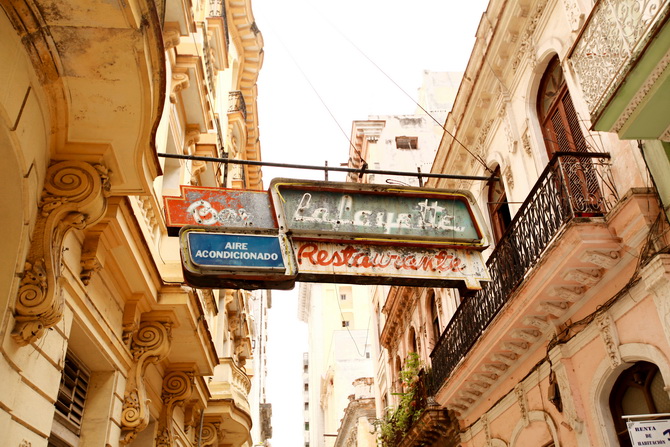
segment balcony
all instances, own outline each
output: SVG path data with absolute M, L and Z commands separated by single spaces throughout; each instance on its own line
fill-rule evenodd
M 230 114 L 240 112 L 246 121 L 247 114 L 246 105 L 244 97 L 241 91 L 230 91 L 229 94 L 229 102 L 228 113 Z
M 381 443 L 383 447 L 391 446 L 396 447 L 409 447 L 419 445 L 439 445 L 445 447 L 454 447 L 460 445 L 459 426 L 457 420 L 449 415 L 448 411 L 436 404 L 434 400 L 428 396 L 426 384 L 428 376 L 421 370 L 414 385 L 414 398 L 410 404 L 411 412 L 413 421 L 406 429 L 402 429 L 402 424 L 397 420 L 398 416 L 394 415 L 389 421 L 389 425 L 395 429 L 382 430 Z
M 613 255 L 616 244 L 600 218 L 611 210 L 618 200 L 610 172 L 609 154 L 565 152 L 555 154 L 520 208 L 507 231 L 495 248 L 487 262 L 492 281 L 473 297 L 465 299 L 459 307 L 431 353 L 432 369 L 428 387 L 431 395 L 436 395 L 494 320 L 532 273 L 540 268 L 544 269 L 544 276 L 536 280 L 539 290 L 521 304 L 491 337 L 501 341 L 500 353 L 478 358 L 479 364 L 470 364 L 467 374 L 477 375 L 476 388 L 460 390 L 469 393 L 466 397 L 458 393 L 439 402 L 451 402 L 451 408 L 463 410 L 492 385 L 497 379 L 549 325 L 548 320 L 565 311 L 571 304 L 582 296 L 586 288 L 602 277 L 593 267 L 592 262 L 612 267 L 619 259 Z M 547 262 L 546 252 L 554 249 L 552 258 L 555 265 Z M 547 301 L 538 301 L 548 296 L 557 296 Z M 544 310 L 545 314 L 537 313 L 538 307 Z M 584 225 L 588 225 L 588 232 L 584 232 Z M 468 386 L 464 377 L 462 386 Z
M 670 45 L 670 26 L 666 23 L 670 12 L 670 4 L 665 0 L 598 0 L 595 5 L 568 57 L 579 79 L 595 130 L 618 132 L 621 139 L 666 139 L 670 137 L 667 133 L 670 118 L 666 112 L 670 93 L 670 77 L 662 75 L 670 63 L 668 52 Z

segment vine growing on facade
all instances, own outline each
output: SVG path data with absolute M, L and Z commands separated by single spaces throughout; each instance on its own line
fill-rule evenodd
M 382 447 L 388 447 L 397 446 L 412 425 L 420 416 L 423 411 L 425 405 L 421 405 L 421 401 L 424 397 L 421 389 L 423 385 L 420 377 L 422 374 L 422 364 L 417 353 L 413 352 L 408 355 L 403 368 L 400 372 L 400 377 L 401 391 L 392 394 L 400 396 L 397 407 L 389 409 L 381 420 L 378 421 L 380 443 Z

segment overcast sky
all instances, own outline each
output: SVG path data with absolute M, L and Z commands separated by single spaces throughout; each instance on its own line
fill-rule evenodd
M 375 64 L 415 99 L 424 70 L 464 72 L 473 44 L 477 27 L 488 0 L 415 0 L 411 2 L 395 0 L 282 1 L 274 0 L 251 0 L 254 16 L 264 39 L 264 63 L 258 79 L 258 113 L 262 161 L 304 164 L 337 166 L 347 161 L 352 120 L 365 120 L 370 115 L 414 114 L 416 105 L 377 68 Z M 268 401 L 273 404 L 273 447 L 299 447 L 303 445 L 302 354 L 307 350 L 306 325 L 297 320 L 297 288 L 292 292 L 273 291 L 273 306 L 269 314 L 268 377 Z M 265 188 L 276 177 L 323 179 L 323 172 L 270 168 L 262 168 Z M 338 178 L 331 174 L 330 180 L 343 180 Z

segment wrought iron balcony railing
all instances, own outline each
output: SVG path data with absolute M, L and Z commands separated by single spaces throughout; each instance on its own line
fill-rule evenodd
M 670 4 L 665 0 L 598 0 L 595 5 L 569 57 L 572 64 L 579 78 L 591 116 L 598 116 L 619 85 L 625 80 L 626 76 L 655 34 L 656 29 L 662 25 L 670 12 Z
M 565 224 L 576 217 L 592 217 L 605 215 L 617 201 L 618 197 L 612 180 L 608 153 L 557 152 L 540 177 L 486 263 L 492 279 L 473 297 L 464 300 L 457 310 L 431 353 L 432 367 L 429 384 L 431 395 L 436 393 L 458 364 L 466 355 L 523 280 L 527 272 L 537 264 L 546 249 Z
M 241 112 L 245 120 L 246 119 L 247 113 L 245 100 L 243 95 L 241 91 L 230 91 L 229 94 L 229 102 L 228 113 Z

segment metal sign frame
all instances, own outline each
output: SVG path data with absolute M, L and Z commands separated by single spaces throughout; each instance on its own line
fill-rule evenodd
M 267 191 L 248 190 L 180 185 L 181 196 L 167 196 L 163 198 L 165 209 L 165 217 L 169 236 L 178 236 L 180 227 L 190 225 L 215 226 L 220 228 L 265 229 L 274 229 L 278 228 L 271 198 Z
M 337 242 L 354 241 L 384 245 L 460 247 L 482 251 L 488 246 L 488 240 L 482 224 L 483 220 L 472 194 L 467 191 L 444 190 L 367 184 L 332 182 L 314 182 L 290 179 L 273 179 L 270 189 L 280 230 L 289 233 L 292 237 L 307 238 Z
M 291 290 L 294 286 L 297 273 L 297 267 L 291 243 L 287 236 L 272 230 L 249 230 L 245 232 L 238 229 L 222 229 L 217 227 L 187 226 L 180 229 L 180 249 L 184 279 L 190 286 L 207 288 L 270 289 Z M 241 256 L 234 260 L 232 255 L 227 259 L 223 258 L 226 253 L 231 254 L 253 253 L 254 247 L 245 247 L 238 246 L 226 247 L 225 242 L 244 244 L 239 241 L 250 241 L 255 238 L 266 240 L 276 240 L 276 245 L 271 254 L 277 254 L 281 259 L 280 263 L 272 262 L 268 265 L 259 265 L 257 261 L 264 256 L 247 257 Z M 193 233 L 219 239 L 216 243 L 224 243 L 223 247 L 210 247 L 205 249 L 217 255 L 207 255 L 213 259 L 225 261 L 241 261 L 234 263 L 213 263 L 209 265 L 198 262 L 193 253 Z M 266 247 L 255 247 L 258 250 Z

